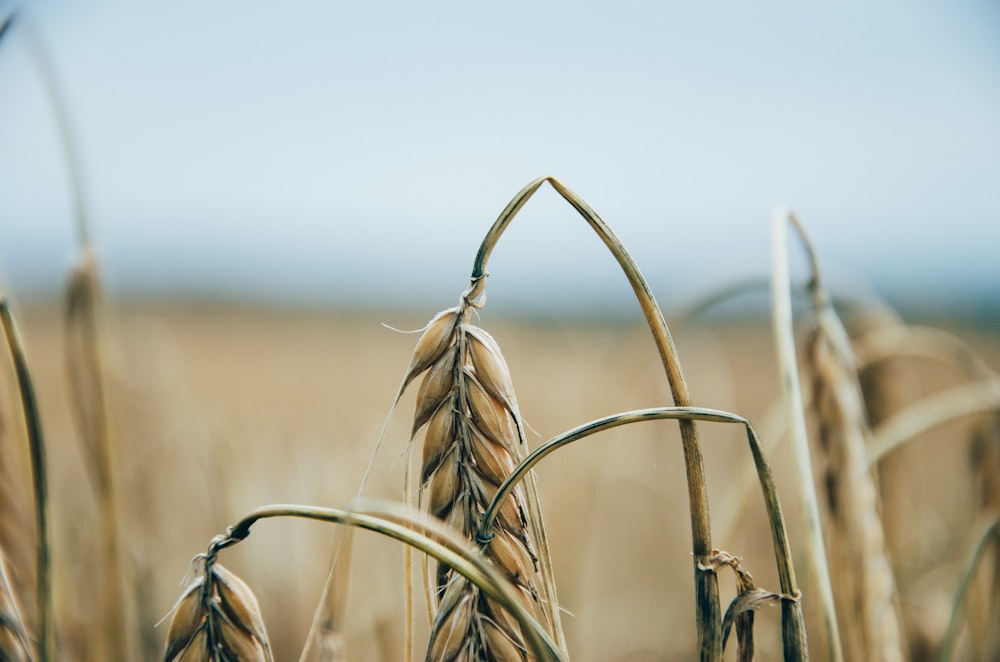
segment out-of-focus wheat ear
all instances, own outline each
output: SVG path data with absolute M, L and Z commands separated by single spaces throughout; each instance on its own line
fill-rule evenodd
M 135 656 L 128 642 L 129 634 L 138 630 L 138 624 L 134 622 L 135 610 L 127 607 L 129 601 L 125 587 L 131 584 L 127 558 L 122 551 L 122 543 L 130 537 L 122 530 L 117 497 L 115 463 L 108 407 L 106 368 L 102 350 L 100 284 L 96 258 L 87 246 L 82 246 L 78 263 L 71 273 L 64 304 L 65 353 L 70 393 L 70 401 L 83 451 L 83 456 L 97 501 L 99 524 L 99 568 L 96 582 L 101 609 L 97 610 L 101 635 L 97 644 L 101 656 L 110 659 L 127 659 Z
M 819 426 L 818 438 L 829 530 L 832 578 L 839 590 L 836 596 L 846 653 L 849 659 L 905 660 L 905 647 L 892 566 L 881 522 L 877 492 L 873 476 L 868 468 L 866 454 L 868 431 L 858 383 L 851 371 L 854 362 L 839 354 L 821 331 L 812 338 L 809 355 L 814 376 L 813 399 Z
M 31 646 L 28 633 L 17 597 L 9 580 L 5 560 L 0 552 L 0 659 L 12 662 L 27 662 L 33 659 L 31 655 Z
M 835 598 L 847 659 L 902 660 L 906 658 L 906 647 L 892 566 L 881 520 L 877 490 L 867 460 L 870 433 L 854 359 L 847 334 L 823 287 L 816 257 L 804 228 L 793 215 L 789 219 L 806 246 L 812 272 L 810 286 L 818 327 L 810 340 L 807 354 L 813 376 L 813 403 L 818 421 L 818 442 L 829 533 L 827 540 L 831 554 L 831 576 L 838 589 Z
M 55 658 L 55 630 L 51 573 L 51 548 L 48 518 L 48 488 L 44 438 L 34 388 L 20 335 L 12 315 L 7 299 L 0 295 L 0 325 L 3 329 L 10 360 L 13 364 L 18 386 L 30 454 L 36 531 L 36 563 L 37 655 L 40 662 L 48 662 Z
M 202 557 L 203 572 L 188 586 L 175 606 L 168 631 L 164 655 L 165 662 L 219 662 L 233 660 L 252 662 L 273 662 L 269 643 L 257 599 L 245 582 L 209 557 Z

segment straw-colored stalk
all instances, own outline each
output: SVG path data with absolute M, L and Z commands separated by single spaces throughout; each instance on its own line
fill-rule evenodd
M 419 487 L 420 503 L 429 512 L 471 540 L 480 532 L 480 519 L 496 490 L 526 453 L 523 429 L 507 365 L 494 338 L 468 321 L 472 307 L 463 298 L 463 305 L 435 316 L 418 343 L 403 387 L 426 371 L 417 396 L 413 435 L 425 428 Z M 474 585 L 445 564 L 439 564 L 433 590 L 440 601 L 432 629 L 428 660 L 524 659 L 528 653 L 518 624 Z M 554 614 L 544 606 L 551 604 L 547 595 L 539 596 L 539 560 L 535 550 L 535 534 L 529 523 L 539 515 L 526 509 L 526 495 L 519 489 L 510 494 L 502 507 L 499 522 L 486 539 L 478 540 L 483 552 L 507 580 L 518 589 L 526 608 L 537 610 L 554 633 Z
M 795 463 L 796 482 L 802 507 L 805 549 L 815 587 L 816 605 L 821 625 L 821 633 L 826 645 L 826 658 L 834 662 L 841 662 L 844 658 L 831 579 L 822 526 L 818 495 L 813 473 L 813 464 L 805 419 L 802 390 L 800 384 L 791 301 L 791 281 L 788 263 L 787 226 L 796 221 L 787 208 L 778 208 L 772 219 L 772 320 L 776 349 L 780 370 L 780 379 Z
M 971 462 L 980 493 L 981 507 L 985 514 L 995 522 L 1000 520 L 1000 410 L 989 415 L 975 430 L 972 447 Z M 980 597 L 981 608 L 970 619 L 971 638 L 979 644 L 979 655 L 984 659 L 1000 655 L 1000 544 L 994 528 L 990 573 L 992 577 L 978 588 L 986 594 Z
M 661 311 L 648 284 L 622 242 L 595 210 L 579 196 L 555 178 L 546 176 L 532 181 L 516 194 L 491 227 L 479 248 L 471 275 L 471 287 L 464 297 L 471 301 L 481 301 L 484 296 L 488 260 L 501 235 L 530 198 L 546 182 L 577 211 L 603 242 L 619 265 L 633 290 L 645 318 L 661 360 L 674 403 L 684 408 L 692 404 L 677 352 Z M 712 554 L 711 533 L 707 489 L 700 443 L 694 420 L 679 419 L 687 485 L 692 539 L 692 554 L 695 589 L 696 634 L 699 659 L 706 662 L 722 659 L 721 618 L 716 573 L 701 571 Z M 540 544 L 543 560 L 545 546 Z
M 41 662 L 48 662 L 55 658 L 55 630 L 51 573 L 51 549 L 49 525 L 47 469 L 44 439 L 33 383 L 21 338 L 6 298 L 0 296 L 0 326 L 3 330 L 9 357 L 13 365 L 19 392 L 30 457 L 36 533 L 36 581 L 35 592 L 37 616 L 36 632 L 37 646 L 37 659 Z
M 243 600 L 235 617 L 225 609 L 220 589 L 212 587 L 212 572 L 219 552 L 246 539 L 255 523 L 263 519 L 293 517 L 336 524 L 374 532 L 401 542 L 430 556 L 468 580 L 490 600 L 510 616 L 524 636 L 525 646 L 533 660 L 548 662 L 564 662 L 566 656 L 524 605 L 523 594 L 504 577 L 495 565 L 466 539 L 438 520 L 395 503 L 356 500 L 348 510 L 289 504 L 278 504 L 259 508 L 229 528 L 226 534 L 214 537 L 206 555 L 199 557 L 204 564 L 204 571 L 188 588 L 175 607 L 167 643 L 166 660 L 219 660 L 232 658 L 209 658 L 198 656 L 197 651 L 203 651 L 207 637 L 213 637 L 211 619 L 232 636 L 242 636 L 244 640 L 233 643 L 215 641 L 217 648 L 245 646 L 247 660 L 269 660 L 265 629 L 249 589 L 236 595 Z M 193 650 L 195 657 L 177 657 Z
M 664 407 L 625 412 L 598 419 L 572 429 L 540 445 L 514 469 L 497 491 L 483 517 L 482 529 L 488 532 L 499 514 L 500 506 L 519 483 L 541 461 L 558 450 L 612 428 L 642 422 L 665 420 L 683 420 L 738 424 L 744 426 L 760 489 L 768 515 L 778 575 L 782 593 L 775 596 L 782 604 L 782 636 L 784 660 L 808 660 L 808 653 L 798 588 L 782 511 L 773 476 L 761 442 L 754 428 L 746 418 L 724 411 L 692 407 Z M 731 617 L 765 604 L 775 604 L 773 599 L 754 593 L 734 602 L 729 609 Z M 699 566 L 700 572 L 716 574 L 720 566 L 718 562 L 721 558 L 716 549 L 706 564 Z
M 818 444 L 821 449 L 820 472 L 823 484 L 825 512 L 829 529 L 826 538 L 831 554 L 831 578 L 837 589 L 835 596 L 845 655 L 848 659 L 901 660 L 907 657 L 894 576 L 880 515 L 875 481 L 867 461 L 867 450 L 871 436 L 854 359 L 847 335 L 823 288 L 815 253 L 802 225 L 793 215 L 788 216 L 802 240 L 809 258 L 812 274 L 810 286 L 818 328 L 810 339 L 807 355 L 813 374 L 813 402 L 819 425 Z

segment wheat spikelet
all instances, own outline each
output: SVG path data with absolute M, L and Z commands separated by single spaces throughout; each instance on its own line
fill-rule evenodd
M 486 331 L 469 323 L 469 305 L 438 313 L 421 337 L 404 380 L 404 386 L 426 371 L 418 391 L 412 433 L 425 429 L 419 490 L 421 506 L 472 540 L 479 538 L 482 516 L 498 488 L 524 454 L 523 433 L 509 372 L 497 343 Z M 523 635 L 516 623 L 469 581 L 455 574 L 450 567 L 439 563 L 433 588 L 441 597 L 432 631 L 428 660 L 528 659 Z M 537 585 L 539 559 L 534 547 L 534 531 L 529 524 L 524 492 L 519 486 L 503 502 L 493 530 L 477 542 L 500 573 L 517 588 L 527 608 L 551 617 L 541 606 Z
M 870 433 L 853 360 L 840 326 L 821 321 L 820 329 L 809 341 L 809 357 L 813 373 L 813 400 L 819 422 L 819 444 L 822 450 L 822 481 L 826 497 L 826 512 L 830 526 L 831 570 L 846 659 L 905 660 L 905 644 L 900 621 L 894 577 L 880 517 L 876 486 L 866 460 L 867 439 Z M 820 317 L 833 317 L 832 311 L 824 310 Z
M 206 558 L 204 573 L 189 585 L 175 607 L 168 632 L 164 658 L 165 662 L 272 662 L 271 650 L 257 600 L 250 588 L 238 577 L 211 559 Z

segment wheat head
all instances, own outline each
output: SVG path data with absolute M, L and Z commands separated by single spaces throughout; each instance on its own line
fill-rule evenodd
M 201 575 L 189 585 L 175 607 L 168 631 L 164 662 L 273 662 L 270 646 L 256 597 L 244 581 L 210 558 L 204 558 L 205 567 Z
M 830 528 L 827 540 L 831 550 L 831 574 L 846 659 L 895 660 L 907 659 L 893 571 L 881 520 L 875 481 L 866 461 L 866 446 L 870 434 L 858 380 L 846 341 L 821 324 L 821 330 L 810 338 L 809 357 L 813 373 L 813 401 L 819 423 L 819 442 L 822 452 L 822 481 L 826 497 L 826 512 Z
M 412 435 L 424 430 L 419 492 L 421 506 L 479 545 L 483 553 L 518 591 L 526 607 L 549 617 L 541 606 L 537 584 L 539 566 L 523 490 L 519 486 L 504 500 L 492 532 L 480 532 L 481 519 L 498 488 L 524 454 L 523 430 L 507 365 L 495 340 L 487 332 L 469 322 L 471 306 L 465 305 L 438 313 L 419 340 L 403 387 L 425 372 L 417 394 Z M 515 621 L 469 581 L 453 572 L 448 566 L 439 563 L 433 587 L 440 599 L 428 649 L 428 660 L 463 660 L 528 659 L 523 635 Z

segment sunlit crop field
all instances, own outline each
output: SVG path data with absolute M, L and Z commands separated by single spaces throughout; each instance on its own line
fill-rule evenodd
M 161 656 L 168 616 L 194 555 L 204 551 L 212 537 L 255 508 L 275 502 L 343 506 L 355 496 L 417 338 L 388 329 L 418 329 L 436 312 L 347 314 L 178 304 L 128 304 L 111 301 L 103 314 L 104 349 L 112 374 L 109 396 L 125 544 L 131 568 L 130 598 L 145 657 Z M 570 652 L 575 661 L 689 659 L 694 655 L 694 606 L 687 496 L 677 424 L 660 421 L 611 430 L 550 455 L 537 469 Z M 886 522 L 910 650 L 915 659 L 934 651 L 945 631 L 956 587 L 977 536 L 986 523 L 970 468 L 969 431 L 983 417 L 967 416 L 916 439 L 888 457 L 893 469 L 881 486 L 892 509 Z M 640 319 L 598 323 L 494 319 L 487 309 L 477 323 L 494 335 L 506 355 L 532 447 L 572 427 L 612 413 L 672 404 L 655 349 Z M 16 309 L 35 376 L 51 466 L 53 548 L 58 632 L 67 659 L 99 659 L 92 612 L 103 587 L 93 579 L 98 550 L 95 504 L 68 411 L 61 322 L 56 305 L 36 303 Z M 752 420 L 766 444 L 777 444 L 769 454 L 787 517 L 814 657 L 823 658 L 817 647 L 816 615 L 799 526 L 801 517 L 791 479 L 791 459 L 779 407 L 779 382 L 769 324 L 759 321 L 693 321 L 671 325 L 695 405 L 738 413 Z M 297 659 L 324 586 L 335 540 L 335 527 L 314 522 L 273 520 L 259 523 L 246 541 L 225 554 L 226 561 L 257 593 L 276 659 Z M 778 590 L 763 501 L 756 490 L 745 435 L 737 425 L 699 424 L 704 450 L 715 546 L 740 557 L 760 587 Z M 402 660 L 404 611 L 403 552 L 399 544 L 363 532 L 355 536 L 344 630 L 349 660 Z M 413 400 L 409 393 L 391 416 L 364 495 L 400 500 Z M 910 360 L 898 366 L 912 401 L 961 382 L 962 375 L 929 361 Z M 757 659 L 780 659 L 780 610 L 765 608 L 757 613 Z M 947 325 L 995 369 L 1000 368 L 1000 337 L 950 320 Z M 723 609 L 735 595 L 733 580 L 720 573 Z M 418 641 L 427 641 L 427 621 L 418 602 Z

